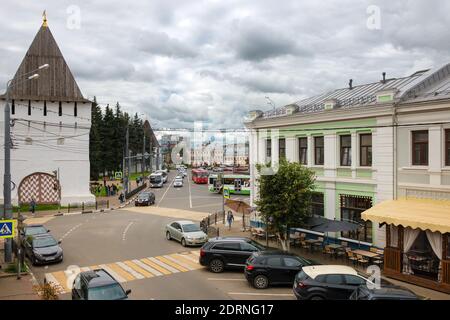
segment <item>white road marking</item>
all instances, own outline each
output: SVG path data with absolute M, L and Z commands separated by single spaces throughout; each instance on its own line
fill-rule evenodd
M 132 274 L 135 278 L 140 279 L 144 279 L 145 277 L 141 274 L 136 271 L 124 263 L 122 262 L 116 262 L 116 266 L 117 265 L 128 272 Z
M 198 264 L 199 263 L 198 259 L 195 259 L 190 256 L 186 254 L 181 254 L 177 253 L 176 255 L 182 257 L 191 261 Z
M 80 223 L 73 227 L 62 236 L 59 240 L 61 241 L 69 235 L 75 230 L 80 227 L 83 223 Z
M 114 277 L 117 281 L 121 283 L 125 282 L 127 281 L 113 270 L 107 266 L 103 264 L 102 263 L 99 267 L 104 269 Z
M 65 289 L 64 288 L 54 276 L 50 273 L 46 273 L 45 276 L 46 280 L 48 283 L 52 283 L 57 289 L 58 292 L 61 293 L 65 293 Z
M 125 241 L 126 239 L 126 235 L 128 231 L 128 230 L 134 222 L 135 221 L 131 221 L 126 227 L 123 232 L 122 237 L 122 241 Z
M 157 207 L 159 207 L 159 205 L 163 200 L 165 196 L 169 190 L 174 181 L 176 177 L 174 177 L 172 181 L 171 181 L 169 185 L 166 189 L 166 190 L 156 206 Z
M 190 208 L 192 209 L 193 207 L 192 202 L 191 187 L 191 181 L 189 175 L 189 173 L 186 178 L 188 179 L 189 192 L 189 196 Z
M 140 261 L 140 260 L 135 259 L 131 261 L 133 262 L 143 269 L 155 275 L 156 276 L 162 276 L 163 274 L 155 269 Z
M 168 255 L 166 255 L 162 256 L 169 260 L 187 269 L 193 271 L 191 270 L 195 270 L 196 269 L 184 263 L 179 261 L 180 260 L 175 259 L 172 257 Z
M 173 273 L 177 273 L 180 272 L 180 271 L 168 265 L 157 259 L 153 257 L 148 257 L 149 260 L 153 262 L 170 271 Z
M 279 296 L 294 297 L 294 294 L 290 294 L 272 293 L 260 293 L 242 292 L 229 292 L 226 294 L 233 295 L 239 295 L 256 296 Z

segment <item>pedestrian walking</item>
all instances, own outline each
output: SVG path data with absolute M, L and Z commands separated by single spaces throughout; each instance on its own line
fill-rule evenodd
M 229 228 L 230 231 L 231 229 L 232 223 L 234 220 L 234 216 L 232 212 L 233 211 L 228 211 L 227 216 L 227 220 Z
M 34 198 L 35 197 L 32 197 L 30 203 L 30 211 L 34 217 L 35 214 L 36 206 L 36 202 Z

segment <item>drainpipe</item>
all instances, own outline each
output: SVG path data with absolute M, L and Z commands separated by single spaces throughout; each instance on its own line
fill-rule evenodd
M 397 107 L 399 102 L 394 102 L 393 107 L 392 118 L 392 122 L 393 128 L 392 126 L 393 134 L 393 199 L 396 200 L 397 198 L 397 190 L 398 172 L 397 167 L 398 169 L 397 156 L 397 142 L 398 130 Z

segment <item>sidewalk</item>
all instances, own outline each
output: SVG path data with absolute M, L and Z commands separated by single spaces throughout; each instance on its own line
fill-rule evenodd
M 39 296 L 34 292 L 33 287 L 33 280 L 31 275 L 24 275 L 19 281 L 14 274 L 13 276 L 4 277 L 0 276 L 0 300 L 40 300 Z
M 382 277 L 394 284 L 407 288 L 419 295 L 427 299 L 436 300 L 450 300 L 450 295 L 440 292 L 432 290 L 386 277 Z M 347 264 L 346 260 L 340 259 L 335 259 L 318 252 L 312 253 L 306 250 L 296 247 L 291 246 L 290 251 L 293 253 L 308 259 L 314 260 L 322 264 L 348 265 L 354 267 L 350 264 Z M 235 220 L 230 231 L 228 230 L 228 226 L 218 222 L 217 225 L 212 224 L 212 227 L 219 228 L 219 232 L 220 236 L 227 236 L 246 237 L 251 238 L 251 234 L 250 231 L 242 231 L 242 222 Z M 281 249 L 277 241 L 269 241 L 269 246 L 272 247 Z M 267 245 L 265 241 L 254 239 L 263 245 Z M 363 268 L 355 267 L 359 271 L 364 272 Z

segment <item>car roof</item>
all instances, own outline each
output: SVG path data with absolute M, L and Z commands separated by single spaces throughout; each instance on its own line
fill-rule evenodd
M 87 280 L 88 284 L 88 287 L 96 287 L 108 285 L 118 283 L 106 270 L 102 269 L 94 269 L 96 270 L 92 270 L 80 273 L 83 278 Z
M 42 233 L 44 234 L 37 234 L 32 236 L 33 240 L 36 239 L 51 238 L 55 240 L 56 240 L 51 234 L 47 233 Z
M 357 271 L 353 268 L 348 266 L 338 265 L 316 265 L 312 266 L 309 266 L 303 267 L 303 270 L 310 278 L 315 279 L 318 275 L 331 274 L 343 274 L 358 275 Z
M 23 228 L 27 228 L 40 227 L 44 227 L 44 228 L 46 227 L 42 224 L 29 224 L 31 225 L 27 225 Z
M 215 238 L 211 238 L 208 240 L 212 242 L 227 241 L 244 241 L 248 242 L 252 240 L 246 237 L 213 237 Z
M 192 221 L 186 220 L 181 220 L 172 222 L 173 223 L 175 222 L 180 224 L 181 225 L 192 224 L 196 224 Z
M 257 255 L 258 257 L 269 256 L 290 256 L 297 257 L 297 255 L 293 253 L 287 252 L 280 250 L 266 250 L 264 251 L 259 251 L 254 253 L 254 255 Z

